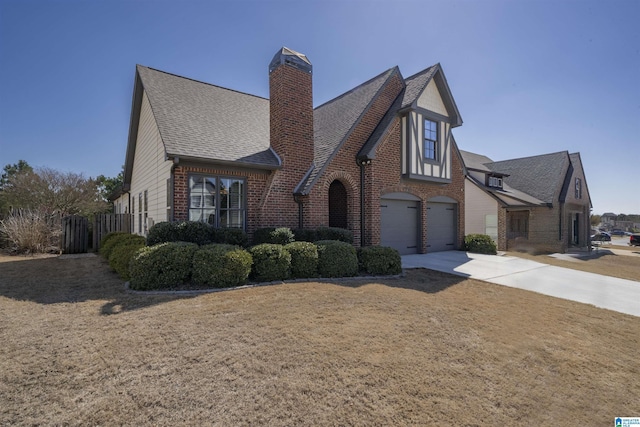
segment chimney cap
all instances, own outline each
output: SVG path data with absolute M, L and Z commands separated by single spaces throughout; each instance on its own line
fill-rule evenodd
M 312 65 L 305 55 L 285 47 L 282 47 L 274 56 L 269 66 L 269 72 L 271 72 L 281 65 L 286 64 L 292 66 L 308 73 L 312 73 Z

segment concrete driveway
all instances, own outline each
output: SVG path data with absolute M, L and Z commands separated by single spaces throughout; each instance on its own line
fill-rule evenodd
M 640 282 L 616 278 L 549 265 L 515 257 L 476 254 L 457 251 L 447 251 L 428 254 L 402 255 L 402 265 L 404 269 L 426 268 L 516 288 L 528 290 L 551 296 L 593 305 L 594 306 L 640 317 Z

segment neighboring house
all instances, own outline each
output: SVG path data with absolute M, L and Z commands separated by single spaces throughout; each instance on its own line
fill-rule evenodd
M 312 102 L 312 65 L 305 55 L 283 48 L 277 52 L 269 66 L 270 100 L 137 65 L 129 137 L 126 156 L 123 193 L 115 202 L 121 210 L 133 214 L 135 232 L 143 235 L 154 222 L 190 220 L 205 221 L 217 227 L 239 227 L 251 234 L 258 228 L 273 226 L 301 227 L 332 226 L 352 230 L 358 245 L 385 245 L 395 247 L 402 253 L 420 253 L 460 248 L 464 235 L 464 167 L 451 130 L 463 123 L 440 65 L 436 64 L 408 78 L 404 78 L 397 66 L 388 70 L 315 109 Z
M 467 172 L 465 187 L 465 229 L 468 234 L 489 234 L 496 242 L 499 250 L 527 250 L 563 252 L 572 247 L 588 248 L 590 240 L 590 216 L 591 202 L 579 153 L 570 154 L 566 151 L 530 157 L 495 162 L 484 156 L 461 150 Z
M 601 217 L 601 224 L 607 228 L 613 228 L 615 225 L 617 219 L 617 215 L 609 212 L 610 213 L 604 213 Z

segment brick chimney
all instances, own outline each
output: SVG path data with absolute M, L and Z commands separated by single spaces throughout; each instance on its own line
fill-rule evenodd
M 314 148 L 312 81 L 312 65 L 305 55 L 283 47 L 274 56 L 269 66 L 270 110 L 270 144 L 282 161 L 282 169 L 276 172 L 271 183 L 264 208 L 270 212 L 263 211 L 264 219 L 275 225 L 296 227 L 298 223 L 298 207 L 293 198 L 294 190 L 309 170 L 313 162 Z M 271 218 L 274 211 L 277 211 L 277 216 Z

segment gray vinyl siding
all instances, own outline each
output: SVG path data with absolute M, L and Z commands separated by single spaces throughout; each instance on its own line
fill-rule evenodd
M 144 93 L 141 108 L 139 127 L 137 138 L 130 192 L 132 197 L 138 198 L 139 194 L 147 191 L 147 211 L 148 225 L 159 222 L 168 220 L 167 213 L 167 180 L 170 176 L 172 162 L 165 159 L 165 152 L 161 137 L 146 93 Z M 136 233 L 139 229 L 139 211 L 145 207 L 137 205 L 134 220 L 134 229 Z M 144 234 L 144 223 L 142 229 Z

